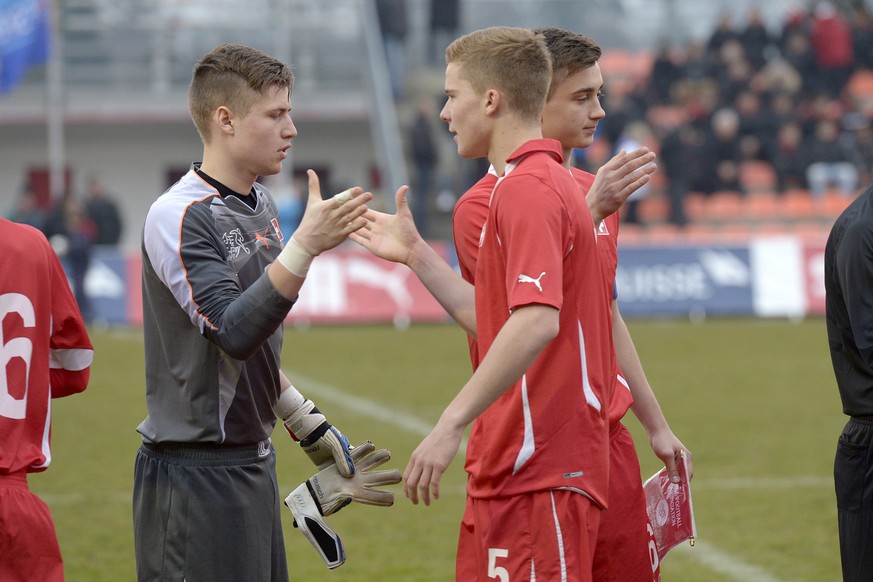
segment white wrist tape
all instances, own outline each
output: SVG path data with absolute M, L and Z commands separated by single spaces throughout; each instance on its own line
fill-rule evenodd
M 295 441 L 303 441 L 321 425 L 326 423 L 325 416 L 319 412 L 311 400 L 305 400 L 302 404 L 292 411 L 290 415 L 286 416 L 283 420 L 285 426 Z
M 292 235 L 287 243 L 280 253 L 277 259 L 288 271 L 302 278 L 306 277 L 314 256 L 305 249 Z
M 304 397 L 293 385 L 282 391 L 277 401 L 273 406 L 273 411 L 277 418 L 283 421 L 289 417 L 303 405 L 305 401 Z

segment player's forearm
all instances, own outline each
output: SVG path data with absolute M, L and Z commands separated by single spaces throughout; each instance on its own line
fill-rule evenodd
M 421 240 L 411 248 L 407 264 L 431 294 L 457 323 L 472 337 L 476 338 L 475 303 L 474 287 L 462 279 L 454 269 L 425 241 Z
M 634 402 L 632 410 L 649 435 L 669 427 L 658 402 L 644 372 L 641 362 L 630 334 L 617 306 L 614 301 L 613 306 L 613 339 L 615 347 L 617 360 L 633 396 Z
M 464 428 L 516 383 L 533 364 L 548 344 L 557 336 L 559 328 L 559 311 L 553 307 L 542 305 L 530 305 L 515 310 L 497 336 L 475 373 L 443 413 L 441 420 L 456 428 Z

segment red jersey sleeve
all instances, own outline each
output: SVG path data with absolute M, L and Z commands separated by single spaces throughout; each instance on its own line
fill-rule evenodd
M 527 304 L 544 304 L 560 309 L 563 303 L 563 258 L 570 249 L 569 235 L 564 226 L 568 223 L 566 209 L 557 194 L 545 188 L 542 182 L 533 175 L 512 176 L 499 184 L 492 199 L 494 226 L 506 263 L 506 290 L 510 310 Z

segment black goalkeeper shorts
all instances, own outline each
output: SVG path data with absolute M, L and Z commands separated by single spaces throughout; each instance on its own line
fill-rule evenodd
M 275 467 L 275 452 L 268 440 L 253 446 L 234 447 L 171 445 L 142 445 L 138 451 L 135 462 L 133 501 L 133 515 L 137 577 L 139 582 L 168 580 L 192 582 L 287 582 L 288 578 Z

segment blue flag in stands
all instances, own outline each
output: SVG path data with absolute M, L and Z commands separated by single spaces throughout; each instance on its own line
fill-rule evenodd
M 50 0 L 0 0 L 0 94 L 11 91 L 20 81 L 28 67 L 45 63 L 48 58 L 50 50 Z

